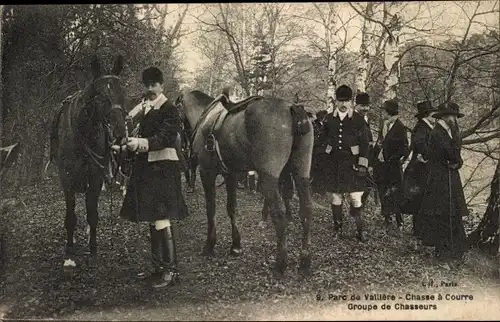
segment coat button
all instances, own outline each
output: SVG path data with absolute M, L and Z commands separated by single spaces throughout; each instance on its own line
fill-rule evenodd
M 342 141 L 340 140 L 337 142 L 342 143 Z
M 341 148 L 343 147 L 339 146 L 339 150 L 343 149 Z
M 342 132 L 342 129 L 339 129 L 340 132 Z
M 339 136 L 341 139 L 342 135 L 342 134 L 340 134 Z

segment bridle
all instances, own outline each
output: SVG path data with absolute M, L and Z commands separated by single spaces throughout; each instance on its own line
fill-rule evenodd
M 111 147 L 114 143 L 110 120 L 110 115 L 114 110 L 119 109 L 125 118 L 126 113 L 121 105 L 114 105 L 104 94 L 97 94 L 106 98 L 111 105 L 111 108 L 99 123 L 104 126 L 105 134 L 106 148 L 104 153 L 102 156 L 91 149 L 81 136 L 78 136 L 80 142 L 84 150 L 89 157 L 93 164 L 97 166 L 100 170 L 106 171 L 106 160 L 107 162 L 107 173 L 105 173 L 105 178 L 108 183 L 109 184 L 116 175 L 121 168 L 121 155 L 116 155 L 111 153 Z M 119 79 L 119 77 L 115 75 L 104 75 L 95 79 L 92 83 L 92 88 L 95 83 L 104 79 Z M 79 91 L 74 95 L 68 98 L 71 99 L 75 99 L 72 104 L 77 104 L 80 98 L 83 91 Z M 128 140 L 128 130 L 126 122 L 125 125 L 125 140 Z M 110 159 L 106 157 L 111 155 Z M 121 154 L 121 149 L 119 153 Z

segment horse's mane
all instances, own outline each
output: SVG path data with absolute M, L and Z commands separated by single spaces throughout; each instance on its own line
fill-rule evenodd
M 191 95 L 200 102 L 201 102 L 203 106 L 207 107 L 212 101 L 213 103 L 214 98 L 203 92 L 198 90 L 193 90 L 188 93 Z

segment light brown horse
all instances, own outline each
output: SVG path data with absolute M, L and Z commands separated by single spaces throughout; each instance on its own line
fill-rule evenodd
M 226 168 L 224 172 L 216 152 L 206 146 L 214 118 L 206 109 L 215 99 L 202 92 L 196 90 L 183 93 L 175 103 L 182 108 L 194 132 L 192 138 L 192 149 L 200 168 L 200 174 L 205 194 L 208 228 L 208 233 L 203 255 L 212 255 L 216 240 L 215 216 L 216 178 L 219 173 L 225 177 L 227 196 L 227 210 L 232 226 L 232 243 L 230 252 L 233 256 L 241 253 L 240 235 L 236 223 L 237 204 L 236 197 L 238 173 L 256 170 L 261 181 L 261 190 L 270 209 L 271 218 L 276 230 L 277 238 L 277 249 L 275 271 L 278 277 L 282 277 L 287 267 L 287 252 L 285 208 L 279 189 L 278 179 L 285 167 L 291 171 L 296 185 L 300 204 L 299 211 L 303 228 L 302 245 L 299 271 L 305 275 L 309 275 L 311 271 L 310 236 L 311 216 L 312 211 L 310 191 L 310 173 L 313 143 L 313 133 L 312 126 L 303 109 L 293 109 L 297 112 L 292 113 L 292 107 L 280 98 L 260 98 L 249 102 L 248 106 L 240 111 L 228 113 L 219 130 L 215 134 L 222 161 Z M 307 130 L 300 132 L 296 124 L 306 125 Z

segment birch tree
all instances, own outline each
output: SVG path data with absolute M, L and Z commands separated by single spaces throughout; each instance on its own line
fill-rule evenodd
M 356 92 L 366 92 L 367 88 L 368 68 L 369 63 L 370 59 L 373 55 L 372 51 L 373 45 L 373 30 L 371 21 L 368 19 L 363 19 L 362 35 L 361 40 L 359 58 L 359 64 L 356 77 Z M 366 6 L 365 11 L 365 15 L 369 17 L 373 16 L 373 8 L 374 4 L 370 1 Z

